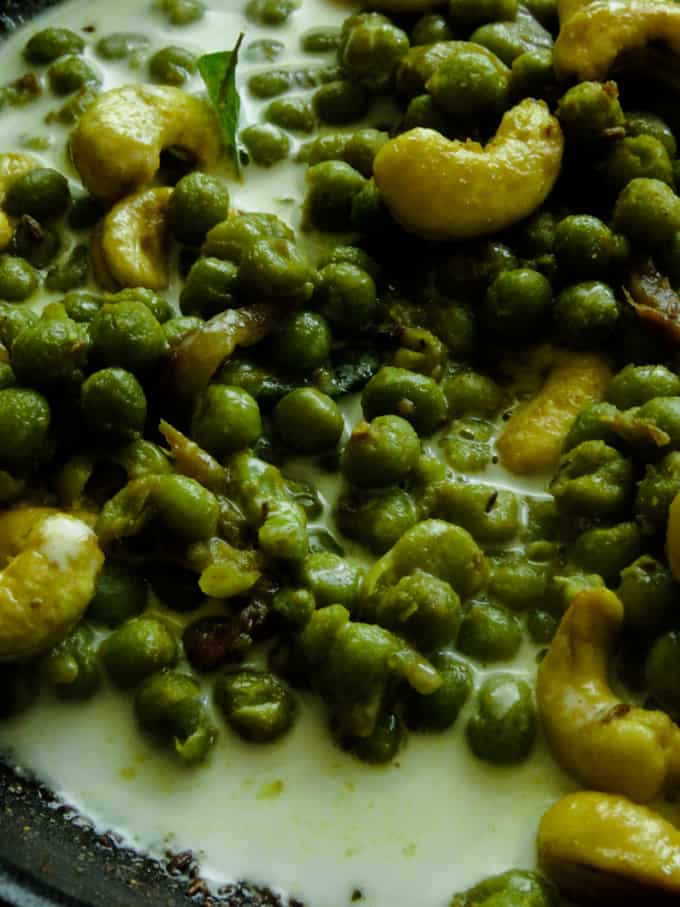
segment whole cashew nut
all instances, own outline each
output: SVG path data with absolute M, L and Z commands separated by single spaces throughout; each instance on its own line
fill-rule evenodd
M 643 907 L 661 907 L 665 904 L 677 904 L 680 897 L 680 833 L 674 826 L 652 811 L 620 796 L 593 792 L 578 792 L 565 797 L 550 808 L 541 821 L 537 838 L 539 868 L 556 883 L 562 893 L 578 899 L 578 903 L 591 902 L 598 904 L 625 905 L 639 904 Z
M 665 712 L 644 710 L 624 703 L 611 690 L 608 679 L 608 656 L 623 619 L 623 606 L 615 594 L 604 587 L 585 589 L 576 595 L 562 620 L 548 653 L 539 668 L 537 678 L 537 701 L 539 714 L 550 745 L 558 760 L 585 784 L 596 789 L 619 793 L 639 802 L 649 801 L 680 781 L 680 730 Z
M 377 154 L 374 164 L 374 178 L 393 216 L 408 231 L 429 239 L 440 240 L 458 240 L 482 236 L 502 230 L 536 210 L 552 189 L 560 170 L 564 142 L 559 124 L 543 101 L 526 99 L 505 113 L 495 137 L 484 147 L 473 141 L 450 141 L 436 131 L 422 128 L 413 129 L 387 142 Z
M 17 153 L 8 153 L 0 155 L 0 251 L 4 250 L 11 240 L 13 233 L 13 222 L 2 208 L 5 196 L 11 184 L 22 175 L 40 166 L 39 162 L 31 156 Z
M 81 519 L 51 508 L 27 507 L 8 510 L 0 514 L 0 560 L 7 565 L 0 573 L 0 661 L 21 659 L 39 655 L 62 640 L 84 612 L 94 593 L 96 577 L 104 561 L 96 536 L 88 524 Z
M 154 290 L 165 289 L 169 280 L 169 274 L 166 247 L 168 236 L 168 204 L 172 191 L 169 187 L 147 189 L 124 199 L 111 209 L 93 234 L 92 249 L 93 270 L 98 281 L 103 288 L 111 291 L 124 287 L 143 287 Z
M 553 60 L 556 73 L 561 78 L 571 78 L 581 81 L 604 81 L 617 59 L 628 52 L 638 50 L 653 42 L 663 43 L 675 54 L 680 54 L 680 6 L 672 2 L 647 0 L 593 0 L 585 3 L 581 0 L 562 0 L 559 5 L 561 28 L 553 50 Z
M 70 149 L 74 164 L 85 186 L 92 194 L 108 201 L 115 201 L 142 188 L 150 182 L 159 167 L 161 151 L 175 146 L 193 155 L 199 168 L 208 168 L 215 164 L 219 155 L 220 139 L 217 124 L 212 111 L 205 102 L 175 87 L 134 84 L 103 92 L 86 111 L 71 134 Z

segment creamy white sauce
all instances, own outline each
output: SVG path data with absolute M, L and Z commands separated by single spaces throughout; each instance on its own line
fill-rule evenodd
M 34 773 L 100 827 L 115 830 L 140 850 L 161 856 L 166 849 L 192 849 L 202 859 L 204 875 L 217 882 L 245 879 L 278 888 L 317 907 L 339 907 L 358 889 L 369 907 L 445 907 L 453 893 L 497 871 L 533 865 L 537 823 L 548 805 L 575 786 L 553 762 L 541 738 L 527 762 L 511 768 L 492 768 L 472 756 L 463 739 L 470 702 L 452 730 L 438 735 L 412 735 L 394 766 L 370 769 L 339 750 L 330 738 L 322 705 L 305 698 L 292 733 L 272 746 L 245 745 L 220 722 L 220 738 L 206 766 L 185 770 L 137 731 L 129 696 L 108 689 L 86 704 L 67 705 L 46 696 L 25 715 L 0 725 L 0 746 L 21 766 Z M 246 42 L 269 36 L 285 42 L 284 65 L 311 62 L 299 49 L 299 36 L 314 25 L 339 25 L 353 6 L 324 0 L 303 0 L 303 7 L 283 29 L 256 28 L 239 13 L 245 0 L 213 0 L 205 19 L 185 29 L 171 28 L 146 0 L 71 0 L 30 23 L 29 30 L 49 25 L 97 26 L 89 43 L 112 31 L 138 31 L 152 36 L 153 48 L 180 43 L 201 52 L 231 48 L 241 30 L 246 31 Z M 305 169 L 288 161 L 269 170 L 247 167 L 243 182 L 231 184 L 236 207 L 275 212 L 298 227 Z M 24 151 L 27 137 L 54 137 L 47 151 L 30 151 L 46 165 L 58 167 L 77 180 L 66 154 L 67 129 L 43 124 L 43 117 L 57 102 L 48 96 L 27 109 L 2 112 L 2 151 Z M 289 464 L 289 473 L 312 479 L 324 497 L 327 521 L 338 494 L 338 484 L 301 461 Z M 20 53 L 29 31 L 23 30 L 2 47 L 3 77 L 8 80 L 24 72 Z M 88 52 L 110 88 L 141 76 L 122 63 L 106 64 Z M 493 665 L 533 678 L 536 652 L 527 642 L 511 665 Z M 56 560 L 68 558 L 68 532 L 55 532 L 48 545 Z M 244 94 L 243 125 L 258 120 L 261 105 Z M 484 480 L 511 485 L 495 466 L 484 473 Z M 242 64 L 241 80 L 261 65 Z M 348 552 L 365 561 L 365 552 L 348 545 Z M 348 428 L 360 417 L 356 410 L 348 415 Z M 539 480 L 528 491 L 545 494 Z M 486 672 L 477 671 L 478 685 Z
M 66 515 L 57 514 L 46 518 L 40 529 L 40 537 L 41 541 L 40 552 L 54 565 L 61 571 L 66 571 L 73 560 L 81 555 L 83 543 L 93 536 L 92 530 L 82 521 Z

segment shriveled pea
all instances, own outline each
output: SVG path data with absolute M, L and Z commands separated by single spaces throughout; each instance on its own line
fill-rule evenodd
M 162 0 L 159 6 L 171 25 L 184 26 L 192 24 L 202 19 L 205 12 L 205 4 L 200 0 Z
M 365 116 L 369 108 L 370 100 L 366 90 L 359 84 L 351 81 L 341 80 L 335 80 L 319 87 L 313 96 L 312 100 L 314 111 L 321 122 L 333 126 L 347 125 L 360 120 Z
M 623 522 L 610 527 L 594 528 L 585 531 L 577 538 L 569 550 L 570 558 L 586 572 L 600 574 L 607 585 L 615 585 L 622 569 L 640 555 L 642 543 L 640 530 L 635 522 Z
M 142 432 L 146 420 L 147 406 L 145 394 L 141 385 L 132 373 L 120 368 L 108 368 L 96 372 L 89 376 L 81 387 L 81 405 L 88 428 L 101 438 L 110 439 L 124 439 L 133 437 Z
M 132 32 L 117 32 L 103 37 L 97 42 L 96 49 L 97 53 L 104 59 L 109 60 L 121 60 L 126 59 L 134 54 L 144 50 L 150 45 L 150 39 L 144 35 Z
M 417 570 L 411 574 L 401 578 L 397 584 L 386 589 L 375 604 L 375 621 L 409 639 L 423 652 L 427 653 L 455 641 L 461 623 L 462 615 L 460 600 L 450 584 L 422 570 Z
M 86 283 L 89 269 L 89 246 L 80 244 L 75 246 L 66 258 L 52 266 L 48 271 L 45 280 L 45 285 L 47 289 L 66 292 Z
M 365 491 L 344 495 L 338 502 L 337 518 L 340 529 L 347 535 L 363 543 L 377 554 L 382 554 L 395 544 L 405 531 L 415 524 L 418 519 L 416 505 L 412 497 L 397 486 L 381 490 Z
M 306 174 L 306 180 L 308 187 L 304 208 L 305 218 L 308 224 L 321 231 L 334 232 L 347 231 L 351 225 L 352 204 L 355 197 L 365 186 L 365 177 L 344 161 L 328 160 L 310 166 Z
M 316 126 L 316 121 L 311 101 L 304 97 L 291 97 L 273 100 L 266 108 L 264 114 L 266 120 L 278 127 L 294 132 L 306 134 L 313 132 Z
M 280 737 L 290 729 L 295 715 L 295 701 L 289 691 L 270 674 L 249 669 L 221 675 L 215 686 L 215 700 L 232 729 L 240 736 L 247 740 L 260 743 L 270 742 Z
M 79 54 L 84 50 L 85 43 L 82 37 L 71 30 L 60 28 L 50 27 L 34 33 L 28 41 L 24 49 L 24 58 L 31 63 L 48 63 L 66 54 Z
M 505 489 L 498 489 L 479 483 L 468 483 L 447 481 L 439 484 L 433 491 L 431 512 L 433 516 L 445 519 L 464 527 L 478 540 L 488 543 L 498 543 L 507 541 L 513 538 L 519 530 L 520 514 L 519 500 L 512 491 Z
M 268 25 L 272 26 L 284 24 L 300 4 L 300 0 L 249 0 L 246 6 L 246 15 L 251 19 L 264 25 Z
M 209 318 L 228 308 L 238 307 L 239 279 L 238 267 L 231 261 L 224 261 L 217 258 L 201 256 L 192 265 L 180 294 L 180 308 L 184 315 L 196 315 L 202 318 Z
M 78 56 L 67 56 L 56 61 L 48 68 L 48 81 L 53 92 L 59 96 L 66 96 L 86 86 L 98 87 L 102 84 L 102 79 L 98 72 L 88 63 Z
M 83 700 L 93 696 L 100 684 L 100 672 L 95 636 L 90 626 L 80 623 L 69 636 L 49 652 L 40 665 L 44 677 L 49 685 L 60 698 L 71 700 Z
M 196 70 L 196 59 L 194 54 L 185 48 L 177 46 L 168 46 L 156 52 L 149 61 L 149 72 L 152 79 L 163 84 L 178 86 L 183 85 L 186 81 Z
M 152 618 L 140 617 L 127 621 L 103 641 L 99 650 L 100 656 L 109 675 L 116 685 L 125 688 L 132 688 L 149 676 L 164 667 L 170 667 L 175 663 L 177 656 L 177 647 L 174 639 L 164 624 Z
M 315 598 L 318 607 L 340 603 L 351 610 L 356 604 L 359 594 L 363 572 L 354 564 L 345 558 L 329 552 L 309 553 L 300 566 L 299 578 L 301 585 L 309 589 Z
M 35 270 L 25 259 L 4 254 L 0 259 L 0 299 L 11 302 L 20 302 L 29 298 L 38 288 L 39 279 Z
M 245 295 L 258 300 L 273 299 L 282 305 L 287 304 L 302 304 L 312 297 L 316 281 L 316 273 L 306 258 L 294 243 L 286 239 L 257 239 L 244 250 L 239 269 L 239 286 Z

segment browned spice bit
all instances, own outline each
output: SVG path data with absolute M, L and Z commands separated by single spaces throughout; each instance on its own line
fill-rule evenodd
M 203 897 L 208 897 L 210 893 L 206 882 L 202 877 L 197 877 L 187 886 L 187 894 L 190 898 L 199 895 Z
M 171 875 L 180 875 L 188 872 L 193 862 L 193 853 L 190 849 L 170 855 L 166 865 L 167 872 Z
M 352 902 L 356 902 L 362 900 L 363 900 L 364 896 L 362 890 L 357 888 L 352 892 L 351 899 Z

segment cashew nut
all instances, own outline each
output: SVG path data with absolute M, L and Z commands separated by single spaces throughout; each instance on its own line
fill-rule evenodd
M 561 0 L 559 7 L 561 26 L 553 51 L 553 60 L 556 73 L 561 78 L 573 78 L 579 81 L 604 81 L 614 64 L 623 54 L 643 48 L 653 42 L 663 43 L 675 54 L 680 54 L 680 6 L 667 0 L 593 0 L 585 3 L 581 0 Z
M 94 593 L 96 578 L 104 560 L 95 534 L 88 524 L 81 519 L 50 508 L 26 507 L 8 510 L 0 514 L 0 560 L 7 565 L 0 573 L 0 661 L 22 659 L 40 654 L 62 640 L 84 612 Z
M 71 134 L 70 149 L 74 164 L 84 184 L 91 193 L 109 201 L 115 201 L 142 188 L 150 182 L 159 167 L 161 151 L 174 146 L 193 155 L 199 168 L 209 168 L 217 162 L 220 146 L 218 127 L 213 113 L 205 102 L 175 87 L 134 84 L 103 92 L 86 111 Z
M 40 166 L 39 162 L 30 156 L 16 153 L 8 153 L 0 155 L 0 251 L 4 250 L 11 240 L 13 233 L 13 222 L 2 208 L 5 196 L 11 184 L 23 174 Z
M 514 411 L 498 441 L 499 458 L 504 467 L 517 474 L 529 475 L 555 469 L 565 438 L 578 412 L 589 403 L 603 399 L 611 377 L 611 371 L 604 358 L 596 354 L 555 351 L 551 356 L 551 367 L 541 388 L 536 395 Z
M 576 595 L 564 616 L 546 657 L 539 667 L 537 681 L 537 700 L 539 712 L 547 738 L 558 760 L 584 783 L 597 789 L 619 793 L 639 802 L 649 801 L 680 780 L 680 730 L 664 712 L 640 709 L 622 702 L 611 690 L 608 679 L 608 656 L 623 619 L 623 606 L 615 594 L 605 588 L 599 587 L 584 590 Z
M 541 821 L 538 834 L 538 859 L 540 868 L 556 883 L 563 894 L 577 898 L 580 904 L 585 898 L 597 904 L 638 905 L 659 907 L 663 904 L 677 904 L 680 896 L 680 833 L 674 826 L 652 811 L 620 796 L 591 792 L 578 792 L 565 797 L 550 808 Z
M 91 248 L 94 273 L 101 286 L 108 290 L 115 290 L 121 287 L 144 287 L 154 290 L 164 289 L 170 280 L 166 250 L 168 235 L 168 204 L 172 191 L 169 187 L 144 190 L 121 201 L 113 207 L 93 233 Z
M 543 101 L 526 99 L 505 113 L 495 137 L 484 147 L 473 141 L 450 141 L 434 130 L 417 128 L 398 136 L 385 144 L 377 154 L 374 164 L 374 177 L 392 214 L 407 231 L 435 240 L 460 240 L 497 232 L 527 216 L 540 206 L 554 185 L 560 170 L 564 142 L 559 124 Z

